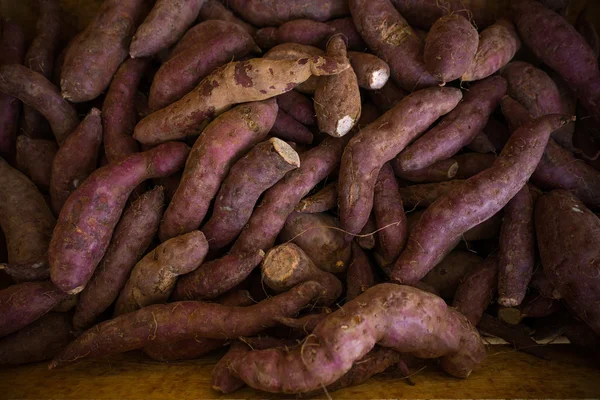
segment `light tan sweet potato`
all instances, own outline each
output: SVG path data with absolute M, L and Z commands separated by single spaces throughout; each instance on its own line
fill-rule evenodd
M 394 172 L 397 177 L 410 182 L 426 183 L 447 181 L 456 177 L 459 168 L 459 164 L 454 158 L 450 158 L 438 161 L 430 165 L 423 168 L 410 171 L 403 170 L 398 158 L 396 158 L 390 162 L 394 168 Z

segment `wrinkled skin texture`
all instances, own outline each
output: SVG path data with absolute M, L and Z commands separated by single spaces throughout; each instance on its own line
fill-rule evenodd
M 314 282 L 306 282 L 285 293 L 273 297 L 248 307 L 235 307 L 195 301 L 179 302 L 166 304 L 152 305 L 99 324 L 81 335 L 56 357 L 51 364 L 51 368 L 61 366 L 85 358 L 95 358 L 132 350 L 153 344 L 192 338 L 229 339 L 256 334 L 271 326 L 275 326 L 277 317 L 293 316 L 308 304 L 322 292 L 322 286 Z
M 45 78 L 44 76 L 21 65 L 8 65 L 0 67 L 0 91 L 18 98 L 26 104 L 37 110 L 47 119 L 51 126 L 54 135 L 59 145 L 63 143 L 67 137 L 79 124 L 79 119 L 76 110 L 72 105 L 62 98 L 58 88 Z
M 538 240 L 538 246 L 545 274 L 573 311 L 598 334 L 600 334 L 600 289 L 598 272 L 600 259 L 600 219 L 584 206 L 582 202 L 568 192 L 561 190 L 556 190 L 542 196 L 536 203 L 535 216 L 536 233 Z
M 54 140 L 34 139 L 26 135 L 19 135 L 17 139 L 16 152 L 16 165 L 17 169 L 26 175 L 34 183 L 41 189 L 47 191 L 50 185 L 52 166 L 53 160 L 58 150 L 58 146 Z
M 535 120 L 515 131 L 492 167 L 463 182 L 460 186 L 441 197 L 427 209 L 410 235 L 407 247 L 389 273 L 391 279 L 404 283 L 412 283 L 418 281 L 430 271 L 452 248 L 454 243 L 464 233 L 501 210 L 528 180 L 542 156 L 550 135 L 555 130 L 574 120 L 574 118 L 561 115 L 548 115 Z
M 50 244 L 49 255 L 52 281 L 65 292 L 78 293 L 84 288 L 107 249 L 111 236 L 132 191 L 145 180 L 171 175 L 181 169 L 189 153 L 189 147 L 182 143 L 173 142 L 158 146 L 145 152 L 132 154 L 121 161 L 101 167 L 88 177 L 70 196 L 62 209 Z
M 252 103 L 241 105 L 221 115 L 210 124 L 196 141 L 187 160 L 181 181 L 166 211 L 160 227 L 159 236 L 162 241 L 191 231 L 198 228 L 204 219 L 211 201 L 217 193 L 231 166 L 254 146 L 264 139 L 272 127 L 276 118 L 278 108 L 274 100 Z
M 204 4 L 200 10 L 199 14 L 199 18 L 204 21 L 211 20 L 218 20 L 235 23 L 242 27 L 242 28 L 252 36 L 256 33 L 256 28 L 250 24 L 238 18 L 218 1 L 216 0 L 207 0 Z
M 478 333 L 460 313 L 446 306 L 445 302 L 438 297 L 411 287 L 392 284 L 381 284 L 373 287 L 329 316 L 318 325 L 303 345 L 290 351 L 274 349 L 249 352 L 241 358 L 236 366 L 239 377 L 253 388 L 277 393 L 301 393 L 311 391 L 333 383 L 351 369 L 354 362 L 366 355 L 376 344 L 404 353 L 411 353 L 420 358 L 441 358 L 441 367 L 452 376 L 466 378 L 485 356 L 485 350 Z
M 285 22 L 298 19 L 309 19 L 317 21 L 325 21 L 336 17 L 343 16 L 348 14 L 348 6 L 346 0 L 228 0 L 226 4 L 234 10 L 237 14 L 243 16 L 245 20 L 257 26 L 278 26 Z
M 133 267 L 146 251 L 158 229 L 164 205 L 165 196 L 163 187 L 156 187 L 137 198 L 124 212 L 116 227 L 104 256 L 86 287 L 80 294 L 73 320 L 74 326 L 78 329 L 85 329 L 92 325 L 96 318 L 114 302 L 125 284 Z
M 347 288 L 346 293 L 346 301 L 351 301 L 375 284 L 374 268 L 370 261 L 368 256 L 359 245 L 353 242 L 352 245 L 352 258 L 349 266 L 346 272 L 346 284 Z
M 466 275 L 482 263 L 483 259 L 475 254 L 467 251 L 452 251 L 438 264 L 420 281 L 429 285 L 435 289 L 439 296 L 446 300 L 452 300 L 460 283 L 463 282 Z
M 494 297 L 496 293 L 498 273 L 498 261 L 496 257 L 490 256 L 477 267 L 470 271 L 464 278 L 458 286 L 456 292 L 453 297 L 452 305 L 457 311 L 466 316 L 473 326 L 477 326 L 484 312 Z
M 344 151 L 341 162 L 338 182 L 341 228 L 352 234 L 357 234 L 365 224 L 372 208 L 374 187 L 379 171 L 384 164 L 392 159 L 401 151 L 415 138 L 429 127 L 436 119 L 452 110 L 462 98 L 460 90 L 452 88 L 436 88 L 422 89 L 406 97 L 392 109 L 362 130 L 349 142 Z
M 329 184 L 314 194 L 306 197 L 299 202 L 295 209 L 295 211 L 302 213 L 321 213 L 333 209 L 337 207 L 337 183 L 334 182 Z

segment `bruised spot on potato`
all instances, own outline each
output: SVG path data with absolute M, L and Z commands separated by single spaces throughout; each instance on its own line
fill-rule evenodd
M 205 80 L 199 85 L 198 89 L 199 93 L 203 96 L 208 97 L 210 96 L 213 90 L 219 86 L 219 84 L 217 80 Z
M 253 68 L 249 62 L 240 62 L 235 66 L 235 70 L 234 75 L 235 83 L 240 85 L 243 87 L 252 87 L 253 83 L 252 79 L 248 76 L 247 72 Z

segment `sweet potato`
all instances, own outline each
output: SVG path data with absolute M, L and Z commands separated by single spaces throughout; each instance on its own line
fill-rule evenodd
M 116 162 L 130 154 L 141 151 L 137 141 L 132 138 L 132 133 L 137 121 L 135 105 L 135 98 L 140 81 L 148 66 L 150 60 L 142 58 L 140 59 L 128 59 L 120 66 L 112 80 L 102 107 L 102 118 L 104 150 L 109 162 Z
M 41 194 L 33 183 L 17 170 L 9 166 L 7 162 L 0 158 L 0 225 L 6 237 L 8 253 L 8 263 L 15 264 L 36 263 L 47 251 L 56 220 Z
M 68 344 L 73 339 L 71 319 L 71 315 L 67 313 L 60 313 L 50 312 L 24 328 L 0 340 L 0 365 L 16 365 L 44 361 L 52 358 Z
M 234 164 L 217 195 L 211 217 L 201 230 L 205 233 L 211 249 L 220 249 L 225 247 L 237 237 L 250 218 L 255 205 L 262 193 L 279 181 L 286 173 L 299 167 L 300 161 L 298 154 L 286 143 L 279 139 L 272 138 L 255 146 L 249 153 Z
M 283 110 L 279 108 L 275 122 L 269 133 L 274 136 L 286 141 L 298 144 L 311 144 L 314 138 L 312 132 L 306 127 Z
M 88 101 L 96 98 L 108 87 L 114 74 L 129 54 L 129 45 L 137 25 L 144 16 L 146 9 L 145 0 L 104 0 L 98 12 L 85 29 L 74 38 L 67 49 L 61 71 L 61 91 L 64 98 L 75 103 Z
M 256 46 L 251 36 L 241 27 L 234 23 L 222 21 L 206 21 L 195 26 L 183 37 L 182 42 L 189 36 L 198 36 L 199 40 L 192 43 L 185 48 L 180 50 L 178 45 L 169 58 L 159 69 L 153 79 L 149 96 L 149 105 L 151 109 L 156 110 L 163 108 L 179 100 L 196 87 L 200 81 L 217 68 L 235 59 L 239 59 L 249 54 Z
M 50 185 L 52 166 L 53 160 L 58 150 L 55 140 L 33 139 L 24 134 L 17 137 L 16 152 L 16 167 L 41 189 L 47 191 Z
M 51 79 L 54 66 L 54 61 L 59 43 L 61 31 L 61 12 L 59 0 L 43 0 L 38 2 L 39 10 L 39 16 L 36 25 L 36 34 L 25 56 L 24 63 L 25 66 L 43 75 L 48 79 Z M 45 122 L 42 115 L 37 111 L 26 105 L 23 110 L 23 127 L 26 134 L 35 137 L 41 137 L 45 134 L 44 129 Z
M 0 133 L 0 157 L 4 157 L 13 162 L 15 146 L 19 125 L 19 118 L 21 107 L 20 102 L 11 93 L 0 93 L 0 125 L 2 129 Z M 25 36 L 19 24 L 7 19 L 0 20 L 2 33 L 0 41 L 0 65 L 23 64 L 25 49 Z M 2 85 L 0 89 L 3 92 Z
M 544 269 L 539 265 L 532 276 L 530 283 L 531 287 L 535 288 L 542 296 L 554 299 L 560 299 L 561 297 L 560 293 L 556 289 L 550 281 L 544 272 Z
M 323 307 L 324 311 L 316 313 L 311 313 L 298 318 L 294 318 L 284 317 L 276 319 L 284 326 L 288 327 L 301 332 L 305 334 L 310 334 L 319 323 L 324 319 L 332 312 L 328 307 Z
M 320 22 L 308 19 L 296 19 L 282 24 L 277 28 L 273 28 L 269 27 L 260 29 L 256 32 L 256 39 L 259 46 L 263 49 L 268 49 L 278 44 L 288 43 L 289 42 L 319 47 L 326 42 L 328 38 L 336 32 L 336 29 L 323 22 Z
M 51 126 L 54 135 L 59 145 L 63 143 L 68 135 L 76 128 L 79 123 L 78 115 L 74 107 L 61 97 L 59 90 L 49 81 L 44 76 L 21 65 L 13 65 L 0 66 L 0 91 L 4 93 L 18 98 L 26 104 L 37 110 L 47 119 Z
M 452 180 L 456 175 L 459 167 L 456 160 L 452 158 L 441 160 L 424 168 L 410 171 L 403 170 L 396 157 L 391 163 L 394 169 L 395 175 L 403 180 L 420 183 L 427 182 L 438 182 Z
M 250 24 L 238 18 L 230 11 L 222 5 L 219 1 L 215 0 L 207 0 L 204 4 L 200 10 L 199 14 L 199 18 L 204 21 L 209 20 L 219 20 L 234 23 L 240 26 L 253 37 L 256 32 L 256 28 Z
M 352 242 L 352 258 L 349 266 L 346 272 L 346 301 L 350 301 L 357 297 L 369 288 L 375 285 L 374 269 L 367 255 L 358 244 Z
M 80 125 L 69 135 L 60 148 L 53 159 L 50 186 L 51 203 L 54 213 L 58 216 L 67 199 L 84 181 L 96 168 L 99 151 L 102 141 L 101 111 L 93 107 Z
M 164 242 L 144 256 L 134 267 L 128 280 L 115 304 L 114 317 L 154 304 L 165 303 L 168 299 L 175 286 L 178 276 L 192 272 L 201 265 L 208 251 L 208 244 L 203 233 L 199 231 L 193 231 L 184 235 L 172 238 Z
M 458 167 L 455 178 L 460 180 L 469 178 L 491 167 L 495 161 L 497 157 L 493 154 L 466 153 L 452 157 L 458 165 Z
M 436 88 L 422 89 L 406 97 L 392 109 L 362 130 L 352 139 L 345 149 L 342 158 L 338 183 L 341 225 L 343 229 L 351 234 L 357 234 L 365 224 L 372 207 L 375 182 L 382 166 L 396 156 L 411 141 L 430 126 L 436 119 L 452 110 L 458 103 L 462 97 L 460 90 L 452 88 Z
M 475 152 L 484 154 L 487 153 L 496 153 L 496 148 L 485 133 L 486 132 L 482 131 L 476 135 L 466 147 Z
M 108 247 L 110 239 L 128 198 L 133 189 L 146 180 L 157 177 L 168 176 L 181 169 L 189 153 L 189 147 L 182 143 L 168 143 L 144 152 L 132 154 L 121 161 L 100 168 L 90 175 L 70 196 L 63 207 L 53 234 L 49 250 L 49 257 L 52 281 L 65 292 L 77 293 L 83 290 Z M 98 202 L 103 205 L 99 207 Z
M 0 328 L 0 337 L 3 337 L 20 329 L 32 323 L 48 312 L 63 299 L 67 297 L 67 295 L 54 286 L 50 281 L 43 281 L 41 282 L 26 282 L 13 285 L 4 290 L 0 291 L 0 318 L 3 322 Z
M 496 118 L 491 117 L 483 131 L 492 144 L 494 145 L 496 152 L 500 152 L 506 143 L 510 135 L 508 128 L 506 124 L 499 122 Z
M 346 1 L 342 0 L 281 0 L 277 1 L 269 0 L 230 0 L 226 3 L 239 15 L 242 15 L 246 20 L 256 26 L 278 26 L 285 22 L 298 19 L 308 19 L 318 21 L 325 21 L 337 17 L 343 16 L 348 14 L 348 6 Z
M 388 80 L 384 86 L 381 89 L 369 91 L 368 95 L 373 103 L 382 114 L 390 110 L 408 94 L 405 90 L 399 87 L 392 81 Z
M 324 56 L 324 51 L 313 46 L 303 45 L 295 43 L 285 43 L 274 47 L 265 54 L 263 58 L 279 60 L 294 60 L 305 57 L 318 56 Z M 294 89 L 302 93 L 313 95 L 321 78 L 318 76 L 312 76 L 305 81 L 297 85 Z
M 400 188 L 400 193 L 405 208 L 411 209 L 417 207 L 428 207 L 432 204 L 439 198 L 453 189 L 462 185 L 464 181 L 456 179 L 454 180 L 432 183 L 418 184 Z
M 473 62 L 478 49 L 479 39 L 477 31 L 468 19 L 457 13 L 446 15 L 437 20 L 430 29 L 425 41 L 423 58 L 428 71 L 443 84 L 450 81 L 460 78 L 467 70 Z
M 536 203 L 535 214 L 535 224 L 539 250 L 545 274 L 574 312 L 598 334 L 600 334 L 600 288 L 597 284 L 600 244 L 600 219 L 584 206 L 582 202 L 568 192 L 561 190 L 556 190 L 542 196 Z
M 203 221 L 211 201 L 217 193 L 222 182 L 226 177 L 232 165 L 252 147 L 264 139 L 274 123 L 278 108 L 274 100 L 262 102 L 256 102 L 238 106 L 215 119 L 195 142 L 185 167 L 181 181 L 165 213 L 159 232 L 159 236 L 162 241 L 191 231 L 198 228 Z
M 381 89 L 388 81 L 390 74 L 389 67 L 386 62 L 378 57 L 371 54 L 359 52 L 349 52 L 348 55 L 353 69 L 357 77 L 358 85 L 364 89 L 373 90 Z
M 46 281 L 50 279 L 49 266 L 47 256 L 43 255 L 38 259 L 34 261 L 20 264 L 12 264 L 8 263 L 6 264 L 0 263 L 0 270 L 4 271 L 8 275 L 16 282 Z
M 276 97 L 279 108 L 284 111 L 302 124 L 312 126 L 317 124 L 316 116 L 313 103 L 309 98 L 296 91 L 289 91 Z
M 356 75 L 353 68 L 349 68 L 336 75 L 333 75 L 322 78 L 316 89 L 314 97 L 315 110 L 320 131 L 324 132 L 335 137 L 340 137 L 346 135 L 358 121 L 361 113 L 361 99 Z M 327 46 L 327 55 L 337 59 L 348 59 L 345 44 L 341 35 L 337 35 L 331 38 Z
M 356 27 L 351 16 L 347 17 L 330 20 L 326 22 L 329 26 L 336 28 L 336 33 L 341 33 L 344 37 L 347 43 L 347 46 L 349 50 L 361 52 L 366 51 L 367 47 Z
M 533 294 L 528 298 L 526 297 L 522 304 L 521 311 L 522 318 L 528 317 L 529 318 L 540 318 L 548 316 L 563 309 L 562 305 L 560 301 L 542 296 L 538 294 Z
M 356 241 L 360 247 L 366 250 L 371 250 L 375 248 L 376 242 L 375 234 L 377 229 L 376 226 L 374 214 L 372 211 L 367 221 L 367 222 L 358 235 L 356 235 Z
M 451 249 L 451 245 L 466 231 L 500 211 L 521 188 L 529 178 L 542 156 L 550 134 L 556 129 L 574 120 L 574 117 L 559 115 L 548 115 L 528 123 L 514 132 L 500 155 L 492 167 L 463 182 L 460 186 L 441 197 L 427 209 L 411 234 L 406 248 L 390 272 L 390 277 L 394 280 L 405 283 L 417 282 L 440 261 Z
M 354 362 L 362 358 L 377 344 L 402 352 L 409 352 L 420 358 L 432 358 L 441 357 L 441 367 L 452 376 L 466 378 L 485 356 L 484 345 L 474 329 L 460 313 L 450 308 L 438 297 L 411 287 L 388 284 L 375 286 L 327 317 L 319 324 L 301 347 L 288 352 L 276 349 L 249 352 L 240 359 L 236 365 L 239 377 L 253 388 L 278 393 L 299 393 L 311 391 L 334 382 L 351 369 Z M 298 379 L 286 379 L 291 374 Z M 410 324 L 411 330 L 406 330 L 406 324 Z M 310 352 L 303 351 L 308 347 L 312 348 Z
M 158 228 L 164 204 L 164 191 L 162 187 L 156 187 L 140 196 L 126 209 L 115 229 L 109 245 L 102 260 L 96 269 L 86 288 L 80 294 L 73 320 L 76 329 L 85 329 L 92 325 L 96 318 L 114 302 L 127 281 L 131 270 L 147 249 Z
M 315 282 L 305 282 L 288 291 L 248 307 L 234 307 L 196 301 L 191 301 L 152 305 L 99 324 L 81 335 L 65 349 L 52 361 L 50 368 L 58 367 L 85 358 L 95 358 L 132 350 L 154 344 L 192 338 L 228 339 L 256 334 L 267 328 L 277 324 L 276 318 L 293 315 L 319 296 L 323 289 L 321 285 Z
M 291 242 L 298 246 L 306 253 L 319 269 L 333 273 L 339 273 L 345 271 L 348 266 L 351 256 L 351 249 L 349 243 L 345 242 L 344 233 L 339 230 L 339 223 L 337 219 L 327 214 L 321 213 L 301 213 L 295 212 L 290 214 L 279 236 L 279 241 L 283 243 L 287 242 Z
M 342 292 L 342 283 L 333 274 L 323 271 L 316 266 L 302 249 L 293 243 L 286 243 L 275 247 L 267 252 L 261 266 L 263 280 L 266 285 L 277 292 L 284 292 L 303 282 L 312 281 L 318 281 L 323 287 L 323 291 L 317 300 L 317 304 L 328 306 L 333 304 Z
M 452 306 L 458 311 L 467 317 L 473 326 L 479 325 L 478 324 L 484 312 L 496 294 L 498 271 L 498 259 L 494 256 L 490 256 L 477 267 L 470 271 L 459 284 L 453 297 Z
M 428 72 L 423 61 L 423 42 L 418 37 L 403 17 L 398 13 L 389 0 L 351 0 L 349 3 L 354 23 L 357 29 L 371 50 L 379 57 L 389 64 L 392 79 L 405 90 L 411 91 L 438 84 L 438 80 Z
M 143 22 L 137 29 L 129 47 L 129 52 L 132 58 L 136 58 L 154 55 L 160 51 L 168 48 L 177 42 L 195 21 L 205 1 L 206 0 L 158 0 L 154 5 L 152 9 Z
M 134 138 L 144 144 L 156 144 L 196 134 L 204 128 L 211 119 L 227 110 L 236 103 L 265 100 L 291 90 L 298 84 L 305 81 L 312 75 L 336 74 L 348 68 L 349 64 L 340 63 L 327 57 L 314 57 L 295 60 L 273 60 L 261 58 L 230 63 L 209 75 L 191 92 L 178 101 L 148 116 L 138 123 L 134 131 Z
M 473 61 L 461 77 L 461 81 L 475 81 L 483 79 L 495 73 L 508 63 L 515 55 L 521 46 L 521 41 L 512 22 L 506 19 L 501 19 L 480 33 L 478 48 Z
M 501 77 L 492 77 L 472 85 L 462 102 L 437 125 L 401 152 L 397 158 L 401 169 L 409 171 L 422 169 L 438 161 L 451 157 L 463 147 L 470 143 L 477 134 L 485 127 L 491 114 L 498 106 L 502 97 L 506 94 L 507 86 L 506 80 Z
M 314 194 L 306 197 L 299 202 L 295 209 L 295 211 L 302 213 L 321 213 L 333 209 L 337 207 L 337 186 L 336 182 L 332 182 Z
M 500 212 L 485 220 L 467 231 L 458 239 L 453 242 L 452 246 L 448 246 L 453 248 L 462 240 L 468 242 L 495 238 L 499 234 L 502 222 L 502 213 Z M 407 217 L 408 221 L 409 234 L 415 227 L 426 210 L 417 210 L 419 211 L 410 212 Z

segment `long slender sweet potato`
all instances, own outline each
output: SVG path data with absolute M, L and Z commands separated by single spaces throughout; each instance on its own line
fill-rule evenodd
M 295 209 L 295 211 L 302 213 L 320 213 L 325 212 L 337 207 L 337 182 L 332 182 L 314 194 L 306 197 L 299 202 Z
M 492 77 L 472 85 L 462 102 L 437 125 L 401 152 L 397 159 L 401 169 L 409 171 L 424 168 L 438 161 L 451 157 L 463 147 L 470 143 L 473 138 L 485 127 L 491 114 L 498 106 L 502 97 L 506 95 L 507 81 L 501 77 Z
M 200 10 L 199 14 L 199 18 L 204 21 L 209 20 L 219 20 L 234 23 L 239 25 L 247 32 L 253 37 L 256 32 L 256 28 L 250 24 L 238 18 L 230 11 L 222 5 L 219 1 L 215 0 L 207 0 L 204 4 Z
M 293 243 L 286 243 L 275 247 L 267 252 L 261 266 L 263 280 L 266 285 L 277 292 L 284 292 L 303 282 L 312 281 L 320 282 L 324 289 L 321 295 L 317 300 L 317 303 L 326 306 L 332 305 L 342 293 L 342 283 L 333 274 L 323 271 L 316 266 L 302 249 Z
M 50 312 L 31 324 L 7 337 L 0 340 L 0 365 L 16 365 L 44 361 L 52 358 L 67 345 L 73 338 L 72 332 L 71 315 L 68 313 L 62 313 Z
M 460 90 L 452 88 L 441 88 L 436 87 L 421 90 L 406 97 L 392 109 L 362 130 L 353 138 L 345 149 L 342 158 L 338 183 L 341 225 L 343 229 L 351 234 L 357 234 L 365 224 L 373 204 L 373 191 L 377 177 L 382 166 L 396 156 L 411 141 L 430 126 L 436 119 L 452 110 L 458 103 L 462 97 Z
M 295 60 L 275 60 L 260 58 L 230 63 L 209 75 L 191 92 L 178 101 L 148 116 L 138 123 L 134 131 L 134 138 L 144 144 L 157 144 L 195 134 L 206 126 L 209 121 L 235 104 L 245 102 L 265 100 L 291 90 L 298 84 L 305 81 L 311 76 L 338 74 L 349 67 L 348 63 L 338 62 L 330 58 L 317 56 L 310 58 L 303 58 Z
M 423 43 L 408 24 L 404 18 L 398 13 L 389 0 L 351 0 L 349 4 L 353 19 L 357 29 L 371 50 L 389 65 L 392 79 L 405 90 L 411 91 L 435 85 L 440 82 L 428 72 L 423 61 Z
M 140 196 L 126 209 L 115 229 L 109 245 L 102 260 L 99 264 L 85 289 L 80 294 L 73 319 L 74 326 L 78 329 L 85 329 L 92 325 L 96 318 L 114 302 L 127 281 L 131 270 L 145 252 L 158 229 L 164 204 L 164 188 L 156 187 Z
M 97 98 L 109 85 L 112 78 L 119 66 L 127 57 L 129 53 L 129 44 L 137 25 L 144 16 L 146 9 L 145 0 L 105 0 L 93 19 L 82 32 L 75 37 L 67 49 L 61 71 L 61 89 L 63 97 L 72 102 L 84 102 Z
M 2 321 L 0 328 L 0 338 L 14 332 L 30 324 L 48 312 L 63 299 L 67 297 L 67 295 L 54 286 L 51 282 L 47 281 L 41 282 L 26 282 L 13 285 L 4 290 L 0 291 L 0 318 Z
M 54 157 L 52 165 L 52 171 L 50 183 L 50 190 L 51 202 L 54 213 L 58 216 L 67 199 L 84 181 L 96 168 L 99 151 L 102 141 L 101 111 L 93 107 L 80 125 L 69 135 Z
M 349 266 L 346 272 L 346 301 L 350 301 L 357 297 L 369 288 L 375 285 L 374 269 L 367 255 L 359 245 L 353 242 L 352 245 L 352 258 Z
M 455 250 L 451 252 L 424 277 L 421 281 L 433 287 L 444 300 L 452 300 L 460 283 L 464 281 L 465 277 L 479 265 L 483 262 L 482 258 L 471 252 Z
M 189 147 L 182 143 L 167 143 L 145 152 L 132 154 L 119 162 L 107 165 L 97 170 L 76 189 L 67 200 L 62 210 L 52 237 L 49 250 L 49 257 L 52 281 L 65 292 L 78 293 L 84 288 L 107 249 L 111 236 L 131 192 L 141 183 L 148 179 L 170 175 L 181 169 L 189 153 Z
M 58 150 L 55 140 L 33 139 L 24 134 L 17 137 L 16 152 L 16 167 L 41 189 L 47 191 L 50 185 L 52 166 L 53 160 Z
M 397 157 L 391 161 L 391 165 L 393 166 L 395 175 L 404 180 L 412 182 L 425 183 L 448 181 L 455 178 L 459 167 L 458 162 L 452 158 L 441 160 L 421 169 L 409 171 L 403 170 Z
M 140 151 L 140 147 L 137 141 L 132 138 L 132 133 L 137 121 L 135 105 L 135 98 L 140 81 L 148 66 L 150 60 L 142 58 L 140 59 L 128 59 L 120 66 L 112 80 L 102 107 L 102 118 L 104 151 L 109 162 L 116 162 L 128 155 Z
M 319 269 L 333 273 L 339 273 L 345 271 L 348 266 L 351 255 L 351 249 L 349 243 L 345 242 L 344 233 L 339 230 L 339 223 L 337 219 L 327 214 L 315 213 L 301 213 L 293 212 L 288 218 L 279 236 L 279 242 L 291 242 L 298 246 L 306 253 Z
M 508 63 L 515 55 L 521 46 L 521 42 L 514 25 L 508 19 L 501 19 L 494 24 L 482 31 L 479 36 L 479 41 L 478 48 L 473 61 L 461 77 L 461 81 L 475 81 L 483 79 L 495 73 Z
M 47 119 L 51 126 L 54 135 L 59 145 L 63 143 L 68 135 L 76 128 L 79 123 L 77 113 L 74 107 L 61 97 L 60 93 L 57 87 L 55 86 L 42 75 L 22 65 L 5 65 L 0 68 L 0 91 L 7 94 L 18 98 L 26 104 L 37 110 Z
M 458 286 L 453 298 L 452 306 L 458 311 L 467 317 L 473 326 L 477 326 L 484 312 L 494 297 L 497 289 L 498 265 L 498 259 L 494 256 L 490 256 L 477 267 L 470 271 L 464 278 Z
M 275 122 L 269 133 L 272 135 L 288 142 L 292 142 L 298 144 L 311 144 L 314 139 L 313 133 L 305 126 L 299 122 L 282 109 L 279 108 Z
M 227 3 L 236 13 L 254 25 L 259 26 L 278 26 L 285 22 L 298 19 L 309 19 L 317 21 L 325 21 L 337 17 L 343 16 L 348 14 L 348 6 L 346 1 L 342 0 L 233 0 L 229 0 Z
M 598 279 L 598 268 L 600 245 L 600 220 L 573 195 L 563 190 L 555 190 L 541 197 L 536 203 L 535 214 L 536 233 L 538 240 L 538 246 L 545 274 L 574 312 L 598 334 L 600 334 L 600 288 L 597 283 Z
M 460 186 L 440 198 L 427 209 L 410 235 L 407 247 L 390 272 L 390 277 L 398 282 L 409 283 L 418 281 L 442 259 L 451 249 L 451 245 L 466 231 L 500 211 L 521 188 L 529 178 L 542 156 L 550 134 L 555 130 L 573 120 L 574 117 L 559 115 L 549 115 L 537 119 L 523 126 L 512 135 L 502 152 L 492 167 L 463 182 Z
M 458 167 L 455 178 L 458 179 L 467 179 L 491 167 L 496 159 L 496 155 L 491 154 L 466 153 L 452 157 L 458 165 Z
M 207 21 L 194 26 L 182 39 L 182 44 L 188 37 L 194 41 L 181 50 L 179 45 L 174 49 L 173 53 L 155 74 L 149 94 L 149 105 L 151 109 L 157 110 L 167 106 L 183 97 L 197 86 L 199 82 L 217 68 L 235 59 L 239 59 L 249 54 L 256 46 L 250 34 L 237 24 L 223 21 Z M 197 36 L 198 40 L 192 39 Z
M 420 358 L 441 358 L 441 367 L 452 376 L 466 378 L 485 356 L 484 345 L 474 329 L 460 313 L 446 306 L 445 302 L 438 297 L 411 287 L 391 284 L 381 284 L 373 287 L 329 316 L 319 324 L 301 347 L 288 352 L 276 349 L 249 352 L 240 359 L 236 365 L 239 377 L 253 388 L 278 393 L 299 393 L 311 391 L 334 382 L 351 369 L 353 363 L 363 357 L 377 344 L 402 352 L 410 352 Z M 298 379 L 286 379 L 291 374 Z M 408 331 L 407 324 L 411 327 Z
M 64 365 L 85 358 L 94 358 L 124 352 L 154 344 L 197 337 L 201 338 L 224 339 L 253 335 L 277 324 L 276 318 L 294 315 L 313 300 L 319 296 L 323 289 L 321 285 L 315 282 L 305 282 L 288 291 L 248 307 L 234 307 L 211 303 L 192 301 L 152 305 L 99 324 L 95 327 L 85 332 L 74 341 L 53 360 L 50 366 L 52 368 Z
M 473 62 L 478 49 L 479 39 L 477 31 L 468 19 L 457 13 L 451 13 L 440 18 L 434 23 L 426 37 L 423 56 L 426 68 L 429 72 L 443 84 L 450 81 L 460 78 L 467 70 Z
M 364 89 L 373 90 L 381 89 L 388 81 L 390 74 L 390 69 L 386 62 L 374 55 L 368 53 L 356 52 L 349 52 L 348 55 L 353 69 L 357 77 L 358 85 Z
M 278 106 L 284 111 L 302 124 L 311 126 L 317 124 L 316 116 L 313 103 L 309 98 L 294 90 L 282 94 L 276 97 Z

